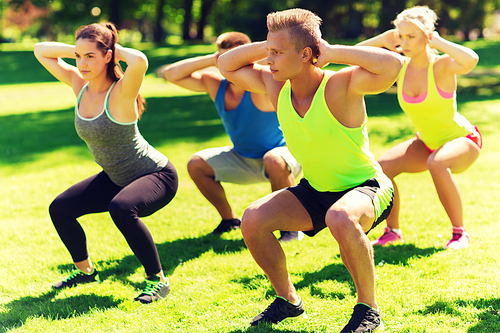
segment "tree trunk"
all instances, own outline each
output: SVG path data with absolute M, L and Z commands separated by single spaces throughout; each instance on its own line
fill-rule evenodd
M 110 5 L 109 10 L 110 8 L 110 18 L 109 16 L 110 22 L 114 23 L 119 29 L 121 23 L 122 23 L 120 7 L 120 0 L 111 0 L 109 4 Z
M 190 32 L 190 28 L 192 20 L 192 14 L 193 0 L 185 0 L 184 5 L 185 12 L 183 26 L 183 40 L 187 40 L 191 39 Z
M 207 18 L 215 2 L 215 0 L 204 0 L 202 4 L 200 21 L 198 25 L 197 38 L 203 40 L 205 36 L 204 35 L 204 28 L 207 24 Z
M 165 41 L 165 36 L 164 31 L 162 26 L 162 22 L 164 18 L 164 13 L 163 8 L 165 4 L 165 0 L 159 0 L 158 2 L 156 14 L 156 19 L 154 28 L 153 37 L 155 43 L 164 43 Z
M 380 19 L 378 29 L 380 33 L 393 28 L 392 21 L 396 18 L 397 14 L 398 14 L 406 8 L 406 0 L 382 0 L 382 6 L 380 15 Z

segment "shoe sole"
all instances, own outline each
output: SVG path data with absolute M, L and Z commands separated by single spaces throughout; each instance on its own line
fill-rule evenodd
M 372 246 L 378 246 L 385 247 L 385 246 L 401 244 L 405 242 L 404 240 L 396 240 L 394 241 L 390 241 L 383 244 L 375 243 L 375 241 L 371 242 Z

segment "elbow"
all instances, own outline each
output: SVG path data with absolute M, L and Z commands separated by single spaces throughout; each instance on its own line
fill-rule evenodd
M 391 85 L 397 80 L 404 65 L 404 58 L 398 54 L 394 54 L 392 55 L 393 57 L 392 62 L 390 67 L 388 67 L 388 68 L 392 69 L 386 72 L 388 78 L 389 76 L 392 82 Z
M 127 65 L 132 66 L 138 70 L 141 70 L 145 74 L 149 66 L 147 58 L 144 54 L 142 54 L 136 58 L 133 64 L 129 64 Z
M 225 55 L 227 54 L 222 54 L 217 60 L 217 67 L 222 75 L 225 76 L 228 74 L 228 62 Z
M 399 54 L 395 54 L 396 58 L 394 62 L 395 64 L 396 71 L 397 71 L 399 77 L 399 73 L 402 69 L 405 63 L 405 62 L 404 58 L 400 55 Z
M 473 54 L 472 54 L 470 62 L 471 66 L 471 70 L 475 68 L 479 61 L 479 57 L 477 53 L 473 52 Z
M 469 58 L 466 63 L 464 61 L 463 70 L 460 71 L 456 73 L 458 74 L 461 75 L 464 75 L 469 73 L 475 68 L 479 61 L 479 57 L 474 51 Z
M 146 72 L 149 66 L 148 60 L 146 56 L 147 55 L 141 54 L 140 59 L 140 63 L 142 67 L 143 67 Z
M 39 58 L 42 57 L 42 55 L 43 43 L 36 43 L 34 47 L 34 54 L 37 59 L 41 59 Z
M 162 71 L 162 75 L 165 79 L 166 80 L 171 82 L 175 80 L 174 72 L 174 68 L 171 67 L 173 66 L 166 66 Z
M 146 55 L 143 53 L 139 51 L 134 51 L 136 52 L 131 52 L 130 55 L 126 54 L 123 60 L 126 62 L 128 66 L 132 66 L 135 68 L 143 70 L 146 72 L 149 66 L 148 60 Z

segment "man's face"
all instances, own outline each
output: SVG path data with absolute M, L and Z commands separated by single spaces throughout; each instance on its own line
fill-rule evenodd
M 269 66 L 275 80 L 279 81 L 283 81 L 288 79 L 292 79 L 299 74 L 302 66 L 302 53 L 297 51 L 294 45 L 289 40 L 288 30 L 282 30 L 274 32 L 268 32 L 266 47 L 268 51 L 268 56 L 266 61 Z

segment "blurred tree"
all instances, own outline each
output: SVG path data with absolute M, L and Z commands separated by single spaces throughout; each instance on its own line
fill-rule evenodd
M 378 27 L 378 31 L 381 32 L 394 28 L 392 21 L 396 18 L 397 14 L 404 10 L 406 7 L 406 2 L 408 1 L 402 0 L 381 0 L 381 4 L 382 3 L 379 16 L 380 16 L 380 19 Z
M 190 33 L 192 21 L 193 0 L 184 0 L 184 13 L 185 11 L 184 17 L 182 33 L 182 39 L 187 40 L 191 39 Z
M 165 32 L 163 26 L 162 26 L 164 18 L 164 12 L 165 0 L 158 0 L 156 12 L 156 16 L 154 30 L 154 42 L 157 43 L 164 43 L 165 39 Z
M 357 38 L 362 35 L 369 37 L 393 27 L 391 23 L 399 12 L 408 7 L 416 5 L 426 5 L 435 10 L 439 17 L 438 28 L 442 33 L 453 34 L 460 30 L 467 39 L 472 31 L 481 32 L 494 10 L 500 6 L 500 0 L 314 0 L 182 0 L 0 0 L 0 14 L 5 22 L 0 28 L 1 34 L 7 17 L 10 25 L 15 25 L 22 33 L 40 37 L 72 34 L 81 25 L 106 20 L 114 22 L 120 27 L 141 32 L 143 41 L 165 42 L 167 36 L 176 35 L 185 40 L 202 40 L 206 38 L 205 30 L 214 35 L 231 30 L 246 32 L 253 40 L 264 40 L 267 34 L 266 21 L 267 14 L 273 11 L 296 7 L 308 9 L 318 14 L 323 19 L 322 32 L 326 39 L 347 38 Z
M 279 10 L 295 7 L 297 0 L 277 0 L 273 1 L 263 0 L 218 0 L 212 11 L 212 23 L 215 35 L 232 30 L 245 33 L 253 40 L 261 40 L 265 39 L 267 34 L 266 17 L 268 13 Z

